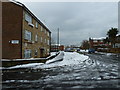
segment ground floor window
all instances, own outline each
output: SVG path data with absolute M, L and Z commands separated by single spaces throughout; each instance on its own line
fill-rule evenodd
M 35 56 L 37 56 L 38 55 L 38 51 L 36 49 L 35 51 Z
M 50 54 L 50 50 L 48 48 L 47 50 L 47 54 L 49 55 Z
M 28 51 L 28 49 L 24 51 L 24 58 L 31 58 L 31 53 L 33 52 L 29 49 Z

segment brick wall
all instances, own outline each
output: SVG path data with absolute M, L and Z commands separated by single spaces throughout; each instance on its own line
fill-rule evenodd
M 22 7 L 19 6 L 13 3 L 9 2 L 3 2 L 2 5 L 2 41 L 3 39 L 2 44 L 2 58 L 4 59 L 8 59 L 21 58 L 21 49 L 22 47 L 21 43 L 22 45 L 21 39 L 22 31 L 21 33 L 22 29 L 22 20 L 23 12 Z M 12 40 L 19 40 L 19 44 L 11 44 L 10 40 L 11 41 Z

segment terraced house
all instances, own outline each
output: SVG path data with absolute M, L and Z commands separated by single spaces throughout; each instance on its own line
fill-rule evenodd
M 50 50 L 51 34 L 50 30 L 30 11 L 26 6 L 18 2 L 12 1 L 8 1 L 10 2 L 1 2 L 2 4 L 2 58 L 5 59 L 16 59 L 29 58 L 33 58 L 46 57 L 50 55 Z

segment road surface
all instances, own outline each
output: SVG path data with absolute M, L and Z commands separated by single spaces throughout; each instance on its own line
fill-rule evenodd
M 43 64 L 38 66 L 34 66 L 33 68 L 20 69 L 4 70 L 3 73 L 2 78 L 3 76 L 3 89 L 16 89 L 35 90 L 53 89 L 56 90 L 65 90 L 78 89 L 82 88 L 81 90 L 92 88 L 120 88 L 120 75 L 119 77 L 120 70 L 119 72 L 120 55 L 118 54 L 105 53 L 91 54 L 84 55 L 73 52 L 64 52 L 64 57 L 63 61 L 47 64 Z

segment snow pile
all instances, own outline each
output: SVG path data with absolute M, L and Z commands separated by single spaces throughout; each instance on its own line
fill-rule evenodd
M 31 68 L 45 64 L 43 63 L 31 63 L 29 64 L 18 65 L 11 67 L 7 68 L 10 69 L 22 68 Z
M 52 56 L 56 55 L 56 52 L 51 52 L 51 56 Z
M 58 62 L 51 63 L 49 64 L 47 63 L 41 66 L 34 67 L 36 68 L 34 69 L 41 68 L 48 68 L 55 67 L 68 65 L 68 66 L 82 63 L 87 59 L 89 58 L 89 57 L 82 54 L 81 54 L 74 52 L 64 52 L 64 57 L 62 61 Z
M 62 66 L 67 66 L 68 65 L 69 66 L 78 64 L 83 63 L 85 62 L 83 61 L 86 61 L 89 57 L 85 55 L 77 53 L 78 52 L 60 52 L 60 54 L 54 58 L 48 61 L 44 64 L 45 63 L 34 63 L 19 65 L 7 68 L 9 69 L 24 68 L 32 68 L 37 69 L 42 68 L 45 69 L 43 68 L 48 68 Z
M 88 50 L 80 50 L 80 52 L 84 52 L 82 53 L 87 52 L 88 52 Z
M 54 62 L 63 60 L 64 52 L 61 51 L 59 55 L 58 53 L 58 56 L 57 56 L 51 60 L 49 60 L 45 63 L 47 64 L 52 63 Z

